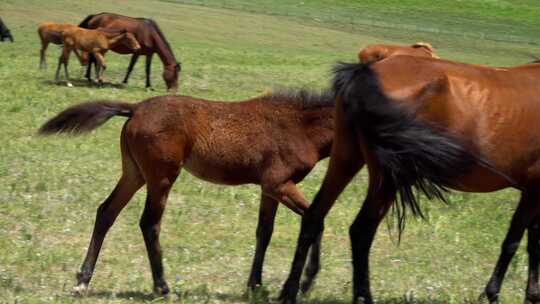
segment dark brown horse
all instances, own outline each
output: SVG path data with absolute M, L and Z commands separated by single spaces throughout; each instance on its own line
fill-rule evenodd
M 112 102 L 92 102 L 76 105 L 62 112 L 42 126 L 40 132 L 45 134 L 61 132 L 74 133 L 90 131 L 114 115 L 128 117 L 121 134 L 122 176 L 115 189 L 98 209 L 94 230 L 86 258 L 78 275 L 77 291 L 82 292 L 87 288 L 104 238 L 117 216 L 136 191 L 146 184 L 147 188 L 147 200 L 140 224 L 146 244 L 154 281 L 154 290 L 160 294 L 166 294 L 169 290 L 163 275 L 162 258 L 159 242 L 160 223 L 169 191 L 181 169 L 185 168 L 195 176 L 210 182 L 231 185 L 251 183 L 260 185 L 262 190 L 256 235 L 257 239 L 255 255 L 250 276 L 247 284 L 250 289 L 260 285 L 264 255 L 272 235 L 275 216 L 279 201 L 300 215 L 308 207 L 308 203 L 296 185 L 307 175 L 319 160 L 329 155 L 333 134 L 333 112 L 334 100 L 331 94 L 313 94 L 306 91 L 291 92 L 273 94 L 240 102 L 215 102 L 184 96 L 155 97 L 136 104 Z M 310 263 L 306 269 L 306 280 L 303 286 L 304 290 L 308 290 L 319 268 L 320 238 L 312 246 Z
M 422 215 L 414 188 L 430 197 L 442 197 L 446 188 L 472 192 L 488 192 L 510 187 L 521 189 L 521 199 L 514 214 L 497 262 L 484 294 L 492 303 L 496 302 L 508 266 L 518 247 L 524 232 L 528 231 L 529 272 L 526 293 L 526 303 L 540 304 L 540 292 L 538 284 L 538 269 L 540 261 L 540 133 L 540 64 L 531 64 L 510 68 L 491 68 L 436 59 L 405 56 L 393 56 L 371 64 L 344 64 L 337 66 L 334 83 L 336 96 L 335 133 L 330 162 L 324 181 L 310 208 L 305 213 L 292 268 L 281 294 L 282 301 L 289 303 L 295 302 L 301 272 L 309 246 L 322 233 L 324 218 L 339 195 L 357 172 L 366 164 L 369 171 L 369 189 L 364 204 L 349 230 L 353 257 L 353 302 L 373 303 L 369 281 L 369 253 L 378 225 L 391 206 L 397 207 L 401 229 L 405 219 L 405 207 L 409 207 L 415 215 Z
M 112 51 L 122 54 L 133 54 L 125 77 L 123 83 L 127 84 L 131 72 L 140 55 L 146 55 L 146 87 L 151 88 L 150 77 L 152 57 L 156 53 L 160 58 L 164 66 L 163 78 L 169 91 L 173 93 L 177 91 L 178 87 L 179 74 L 181 70 L 181 66 L 174 56 L 172 49 L 156 22 L 150 19 L 144 18 L 136 18 L 119 15 L 111 13 L 101 13 L 94 15 L 88 15 L 78 26 L 90 29 L 104 28 L 109 29 L 126 29 L 135 36 L 141 46 L 140 50 L 134 51 L 127 48 L 119 47 L 112 48 Z M 86 76 L 90 81 L 91 65 L 88 65 Z M 91 55 L 90 64 L 95 60 Z

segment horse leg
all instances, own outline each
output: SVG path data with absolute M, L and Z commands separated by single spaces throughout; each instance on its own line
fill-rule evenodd
M 140 221 L 140 226 L 144 239 L 151 267 L 154 284 L 154 293 L 160 295 L 165 295 L 169 293 L 169 288 L 164 278 L 162 259 L 162 253 L 159 239 L 161 220 L 164 210 L 169 192 L 179 172 L 178 170 L 174 170 L 168 177 L 157 179 L 152 178 L 152 181 L 149 180 L 147 184 L 148 190 L 147 198 L 144 211 Z
M 370 177 L 370 184 L 367 197 L 359 213 L 350 227 L 349 232 L 351 244 L 353 261 L 353 303 L 360 303 L 369 304 L 373 303 L 370 289 L 369 270 L 369 253 L 377 228 L 395 199 L 396 191 L 393 187 L 383 182 L 378 182 L 374 178 L 372 183 Z
M 123 81 L 124 84 L 127 84 L 129 78 L 134 66 L 136 63 L 140 55 L 134 53 L 131 58 L 128 68 L 127 72 Z
M 528 280 L 526 292 L 526 303 L 535 304 L 540 304 L 540 290 L 538 285 L 538 281 L 539 275 L 538 273 L 540 261 L 540 217 L 536 217 L 528 228 L 528 244 L 527 248 L 529 256 L 529 261 Z
M 56 83 L 60 81 L 60 74 L 61 66 L 64 65 L 65 67 L 65 71 L 67 71 L 67 63 L 69 55 L 70 50 L 68 49 L 70 48 L 65 45 L 63 46 L 62 52 L 59 58 L 58 64 L 55 76 Z M 67 80 L 69 84 L 69 77 Z M 68 77 L 67 73 L 65 76 Z
M 146 78 L 146 88 L 151 88 L 150 76 L 151 72 L 151 66 L 153 54 L 152 52 L 151 54 L 147 55 L 146 58 L 145 72 Z
M 94 67 L 97 68 L 96 63 L 96 59 L 93 53 L 91 52 L 89 52 L 88 56 L 88 63 L 86 71 L 85 78 L 87 78 L 88 82 L 92 83 L 91 74 L 91 69 L 93 63 L 94 65 Z
M 96 53 L 98 52 L 94 53 L 98 64 L 97 63 L 96 72 L 96 77 L 98 81 L 98 85 L 101 86 L 103 85 L 103 75 L 104 71 L 106 68 L 105 60 L 104 56 L 100 53 Z
M 284 303 L 295 303 L 300 283 L 300 279 L 308 252 L 308 250 L 320 237 L 324 228 L 324 218 L 333 205 L 335 201 L 345 187 L 362 167 L 364 162 L 356 140 L 344 124 L 344 120 L 339 118 L 341 114 L 337 105 L 335 126 L 336 130 L 334 142 L 329 166 L 322 185 L 315 198 L 313 203 L 306 211 L 303 216 L 301 227 L 296 250 L 289 275 L 284 284 L 279 298 Z
M 510 227 L 503 243 L 499 257 L 491 277 L 485 288 L 485 295 L 491 303 L 497 302 L 500 289 L 510 262 L 518 248 L 520 242 L 525 230 L 532 222 L 539 212 L 539 206 L 537 206 L 539 196 L 538 190 L 534 189 L 527 189 L 522 192 L 520 201 L 511 221 Z M 535 236 L 533 232 L 533 240 Z M 536 258 L 536 254 L 532 256 Z
M 45 69 L 47 68 L 46 61 L 46 51 L 49 43 L 45 41 L 42 38 L 42 46 L 40 52 L 40 69 Z
M 256 249 L 249 279 L 247 285 L 252 290 L 253 290 L 262 284 L 262 271 L 266 250 L 271 239 L 273 231 L 275 215 L 279 204 L 277 200 L 269 196 L 262 194 L 261 198 L 257 228 L 256 233 Z
M 74 289 L 75 292 L 84 293 L 91 279 L 100 250 L 104 239 L 109 229 L 113 224 L 118 215 L 135 193 L 138 190 L 144 185 L 144 181 L 137 166 L 128 153 L 124 144 L 122 144 L 123 173 L 116 187 L 105 201 L 101 204 L 97 210 L 96 218 L 93 232 L 91 240 L 85 259 L 77 276 L 77 285 Z

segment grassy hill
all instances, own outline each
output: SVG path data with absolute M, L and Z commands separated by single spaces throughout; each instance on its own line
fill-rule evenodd
M 3 0 L 0 4 L 0 16 L 11 29 L 17 43 L 0 45 L 0 189 L 0 303 L 89 303 L 160 302 L 151 296 L 151 277 L 138 222 L 143 207 L 144 191 L 140 192 L 124 210 L 106 239 L 87 298 L 73 298 L 70 291 L 90 238 L 96 208 L 112 189 L 120 173 L 118 138 L 123 119 L 115 119 L 89 136 L 40 138 L 35 135 L 37 128 L 48 118 L 68 106 L 86 100 L 107 98 L 134 101 L 165 93 L 159 60 L 154 58 L 152 80 L 156 91 L 144 91 L 143 62 L 139 63 L 127 88 L 110 85 L 100 89 L 78 81 L 72 89 L 52 81 L 60 48 L 50 45 L 48 52 L 49 70 L 38 70 L 39 44 L 36 32 L 37 24 L 42 21 L 79 23 L 87 14 L 108 11 L 127 15 L 151 17 L 158 22 L 183 64 L 180 93 L 218 100 L 239 100 L 258 95 L 273 86 L 326 87 L 331 65 L 338 60 L 355 60 L 357 50 L 366 44 L 380 42 L 396 43 L 431 42 L 444 58 L 500 66 L 527 62 L 540 53 L 540 39 L 538 35 L 540 6 L 533 0 L 428 1 L 424 0 L 361 1 L 209 0 L 165 1 L 125 0 L 74 2 L 69 1 Z M 430 222 L 410 220 L 400 247 L 396 245 L 396 232 L 382 225 L 372 251 L 372 288 L 378 303 L 455 303 L 474 302 L 490 275 L 518 196 L 517 191 L 508 190 L 490 194 L 452 193 L 450 206 L 424 201 Z M 167 278 L 173 289 L 172 300 L 187 303 L 230 303 L 245 302 L 243 295 L 254 248 L 259 189 L 255 186 L 224 187 L 203 182 L 183 171 L 170 197 L 162 228 L 162 240 Z M 313 292 L 304 299 L 304 303 L 348 303 L 350 299 L 351 275 L 348 229 L 365 196 L 366 176 L 364 171 L 342 196 L 328 217 L 323 245 L 323 268 Z M 273 239 L 268 252 L 264 276 L 265 289 L 272 297 L 276 296 L 289 270 L 298 231 L 299 218 L 284 208 L 280 208 Z M 524 294 L 527 262 L 525 250 L 521 249 L 511 265 L 502 292 L 503 303 L 520 303 Z M 108 53 L 107 82 L 120 83 L 130 58 Z M 316 192 L 327 165 L 324 160 L 300 186 L 310 200 Z M 81 78 L 76 61 L 72 58 L 70 67 L 73 78 Z

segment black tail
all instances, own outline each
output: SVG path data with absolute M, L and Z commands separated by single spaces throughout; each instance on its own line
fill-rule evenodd
M 59 133 L 81 134 L 96 129 L 113 116 L 118 116 L 131 117 L 138 104 L 133 104 L 121 102 L 101 101 L 93 101 L 76 105 L 68 108 L 46 122 L 39 130 L 39 134 L 45 135 Z
M 406 208 L 409 207 L 414 215 L 424 217 L 417 196 L 413 188 L 430 198 L 438 198 L 446 202 L 444 194 L 449 186 L 456 185 L 457 178 L 468 172 L 473 166 L 478 164 L 491 170 L 510 180 L 509 178 L 495 169 L 486 161 L 465 148 L 462 141 L 431 124 L 414 119 L 414 113 L 391 101 L 382 91 L 377 77 L 369 64 L 350 64 L 340 63 L 334 69 L 334 90 L 337 98 L 341 98 L 349 125 L 361 131 L 379 163 L 384 179 L 392 183 L 399 195 L 399 199 L 394 206 L 398 219 L 398 227 L 400 234 L 404 228 L 406 215 Z

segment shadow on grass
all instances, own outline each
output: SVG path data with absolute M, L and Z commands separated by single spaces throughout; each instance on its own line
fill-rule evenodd
M 84 79 L 71 79 L 70 81 L 73 85 L 75 87 L 98 88 L 111 88 L 122 89 L 126 88 L 126 85 L 122 83 L 115 83 L 105 82 L 100 86 L 95 82 L 94 81 L 90 82 L 88 80 Z M 59 82 L 54 81 L 56 80 L 46 80 L 42 82 L 47 85 L 54 86 L 62 86 L 67 87 L 67 83 L 66 80 L 62 80 Z
M 90 298 L 113 299 L 122 299 L 140 301 L 144 302 L 154 300 L 158 298 L 151 293 L 146 293 L 139 291 L 127 291 L 121 292 L 101 291 L 90 291 L 83 297 Z

